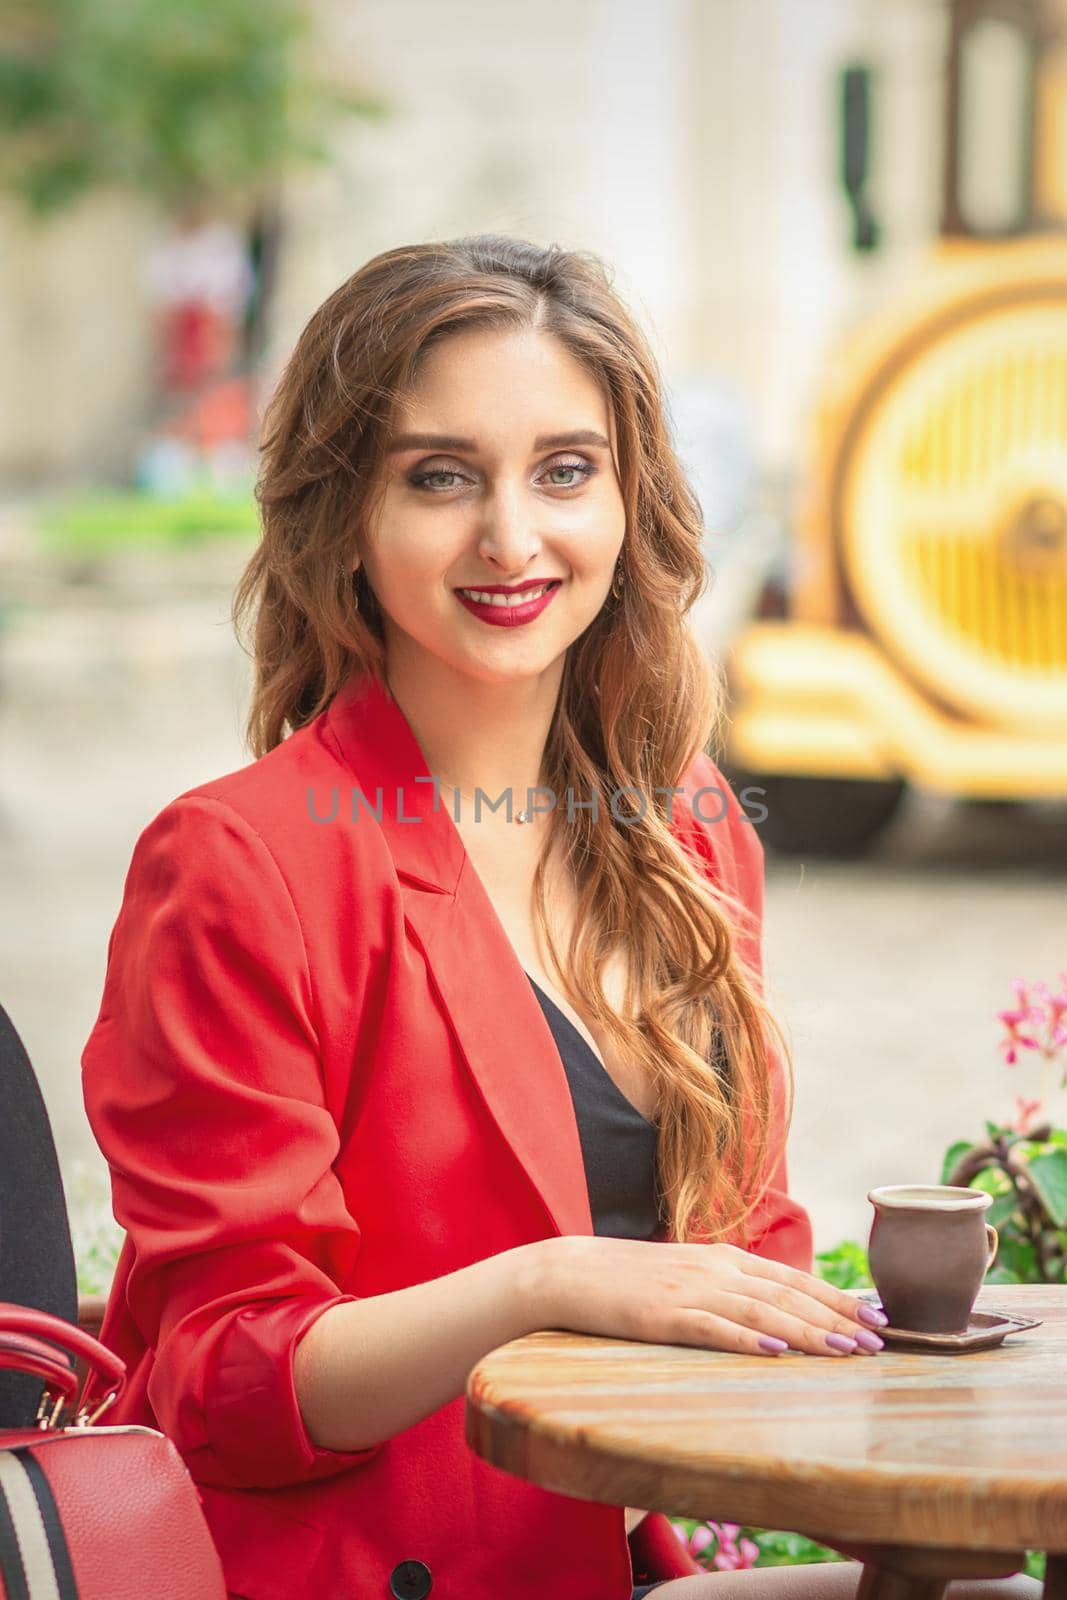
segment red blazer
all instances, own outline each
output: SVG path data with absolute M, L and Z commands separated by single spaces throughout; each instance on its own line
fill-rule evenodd
M 157 1425 L 175 1441 L 199 1486 L 232 1593 L 255 1600 L 437 1594 L 464 1600 L 630 1600 L 632 1570 L 622 1508 L 557 1496 L 482 1462 L 465 1443 L 463 1396 L 386 1442 L 345 1455 L 313 1447 L 293 1392 L 292 1354 L 301 1335 L 328 1306 L 429 1280 L 530 1240 L 592 1231 L 582 1154 L 565 1072 L 543 1012 L 443 803 L 435 813 L 423 755 L 401 710 L 375 681 L 351 681 L 316 721 L 246 768 L 190 790 L 165 807 L 138 837 L 110 944 L 102 1007 L 82 1057 L 87 1114 L 111 1168 L 115 1211 L 127 1234 L 102 1336 L 130 1365 L 130 1387 L 113 1420 Z M 738 894 L 755 915 L 743 945 L 758 961 L 763 851 L 732 794 L 722 823 L 697 822 L 687 800 L 676 798 L 673 828 L 708 874 Z M 789 1198 L 781 1159 L 749 1246 L 761 1254 L 810 1269 L 812 1236 L 805 1211 Z M 685 775 L 686 791 L 726 783 L 705 755 Z M 382 813 L 351 809 L 354 788 Z

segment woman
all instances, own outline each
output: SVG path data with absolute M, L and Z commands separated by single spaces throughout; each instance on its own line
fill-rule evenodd
M 303 1595 L 628 1600 L 634 1580 L 623 1509 L 559 1497 L 481 1463 L 462 1438 L 467 1373 L 490 1348 L 543 1326 L 751 1353 L 875 1354 L 874 1314 L 812 1276 L 808 1217 L 786 1194 L 784 1082 L 758 986 L 761 846 L 703 747 L 714 729 L 715 689 L 684 619 L 703 582 L 700 513 L 668 443 L 657 372 L 646 343 L 592 257 L 489 236 L 389 251 L 368 263 L 315 313 L 297 345 L 268 415 L 259 495 L 265 535 L 238 589 L 236 615 L 255 614 L 251 765 L 178 797 L 140 835 L 111 945 L 103 1006 L 83 1057 L 88 1114 L 112 1168 L 116 1214 L 129 1232 L 104 1331 L 134 1375 L 121 1418 L 156 1423 L 175 1439 L 199 1485 L 233 1594 L 263 1600 Z M 857 1567 L 703 1576 L 663 1582 L 656 1600 L 694 1600 L 756 1576 L 762 1592 L 852 1595 Z

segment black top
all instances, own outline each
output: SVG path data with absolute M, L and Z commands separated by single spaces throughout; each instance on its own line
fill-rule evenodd
M 657 1166 L 657 1130 L 620 1091 L 592 1048 L 559 1007 L 527 973 L 556 1042 L 569 1083 L 584 1160 L 594 1234 L 648 1240 L 658 1232 L 663 1223 Z

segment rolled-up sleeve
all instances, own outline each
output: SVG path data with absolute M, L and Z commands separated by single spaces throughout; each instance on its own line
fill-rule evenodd
M 325 1098 L 313 988 L 300 924 L 286 880 L 262 838 L 230 805 L 210 797 L 190 794 L 167 806 L 138 838 L 110 944 L 101 1010 L 81 1058 L 88 1118 L 111 1169 L 115 1215 L 127 1232 L 125 1306 L 154 1357 L 147 1393 L 158 1424 L 176 1442 L 199 1481 L 220 1486 L 273 1487 L 336 1474 L 374 1455 L 381 1445 L 346 1454 L 316 1448 L 306 1432 L 294 1387 L 293 1354 L 302 1335 L 326 1308 L 357 1297 L 341 1292 L 359 1251 L 360 1234 L 334 1170 L 340 1138 Z

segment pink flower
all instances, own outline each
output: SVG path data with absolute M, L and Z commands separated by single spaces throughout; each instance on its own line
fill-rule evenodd
M 1048 993 L 1046 985 L 1040 982 L 1028 985 L 1021 979 L 1014 979 L 1011 986 L 1015 993 L 1021 1013 L 1033 1022 L 1040 1022 L 1042 1017 L 1042 1007 Z
M 1024 1136 L 1028 1134 L 1034 1125 L 1038 1115 L 1043 1109 L 1043 1103 L 1040 1099 L 1032 1100 L 1017 1095 L 1015 1101 L 1017 1112 L 1016 1120 L 1009 1125 L 1013 1131 Z
M 1067 1014 L 1067 973 L 1059 974 L 1059 980 L 1063 987 L 1059 994 L 1051 996 L 1049 1002 L 1053 1011 L 1055 1021 Z
M 716 1540 L 715 1525 L 706 1523 L 698 1524 L 690 1536 L 682 1522 L 672 1521 L 671 1525 L 680 1542 L 695 1559 Z
M 750 1539 L 743 1538 L 737 1543 L 732 1541 L 722 1544 L 714 1559 L 713 1564 L 716 1569 L 722 1571 L 747 1569 L 755 1566 L 760 1554 L 758 1545 Z
M 690 1537 L 682 1523 L 673 1521 L 671 1525 L 679 1540 L 695 1559 L 703 1555 L 714 1545 L 712 1564 L 716 1570 L 732 1570 L 745 1569 L 755 1565 L 760 1555 L 759 1546 L 751 1539 L 738 1537 L 741 1531 L 740 1524 L 709 1522 L 697 1525 Z
M 694 1530 L 689 1542 L 689 1550 L 691 1555 L 697 1557 L 713 1543 L 716 1536 L 709 1524 L 705 1523 L 697 1526 Z
M 1018 1047 L 1029 1049 L 1038 1049 L 1038 1039 L 1031 1034 L 1024 1034 L 1019 1031 L 1022 1026 L 1035 1020 L 1030 1010 L 1022 1007 L 1015 1010 L 1006 1010 L 996 1013 L 1007 1031 L 1005 1036 L 1000 1042 L 1000 1047 L 1004 1052 L 1007 1065 L 1014 1065 L 1017 1059 Z
M 1060 973 L 1061 991 L 1053 994 L 1045 982 L 1029 984 L 1018 978 L 1011 983 L 1016 999 L 1016 1006 L 995 1013 L 1005 1030 L 999 1044 L 1007 1065 L 1015 1066 L 1021 1049 L 1035 1052 L 1041 1058 L 1044 1087 L 1046 1070 L 1067 1046 L 1067 973 Z M 1067 1086 L 1067 1060 L 1065 1060 L 1063 1083 Z

